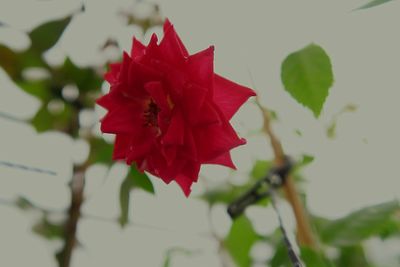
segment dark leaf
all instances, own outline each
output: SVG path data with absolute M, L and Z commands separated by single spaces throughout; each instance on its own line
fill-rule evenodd
M 63 238 L 64 234 L 64 227 L 62 223 L 54 223 L 50 221 L 47 217 L 43 217 L 42 220 L 33 226 L 33 231 L 37 234 L 47 239 L 59 239 Z
M 33 49 L 41 53 L 49 49 L 55 45 L 70 22 L 72 17 L 68 15 L 68 17 L 61 19 L 48 22 L 45 23 L 32 30 L 29 34 L 29 36 L 31 39 L 32 45 L 31 45 Z
M 362 246 L 356 245 L 357 246 L 342 247 L 340 250 L 340 254 L 337 260 L 337 266 L 352 266 L 359 267 L 357 266 L 364 267 L 372 267 L 368 262 L 364 250 Z

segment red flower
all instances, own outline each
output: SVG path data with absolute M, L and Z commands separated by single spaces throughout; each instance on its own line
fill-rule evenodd
M 190 55 L 175 31 L 173 25 L 167 20 L 164 25 L 164 38 L 158 43 L 157 36 L 153 35 L 148 45 L 144 45 L 134 38 L 130 55 L 124 53 L 122 63 L 111 64 L 110 71 L 104 76 L 111 86 L 110 92 L 98 99 L 97 103 L 109 111 L 100 123 L 102 132 L 116 134 L 113 160 L 125 160 L 128 165 L 135 163 L 139 169 L 160 177 L 166 184 L 175 179 L 187 197 L 190 193 L 191 184 L 197 181 L 201 164 L 218 164 L 235 168 L 229 152 L 232 148 L 245 144 L 245 140 L 238 137 L 229 121 L 243 103 L 251 96 L 255 95 L 254 91 L 230 81 L 214 73 L 213 66 L 214 46 L 195 54 Z

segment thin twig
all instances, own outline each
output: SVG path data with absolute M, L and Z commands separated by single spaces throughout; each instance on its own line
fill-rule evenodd
M 309 219 L 302 202 L 297 191 L 291 175 L 290 174 L 287 178 L 283 188 L 285 192 L 286 199 L 287 199 L 291 206 L 295 216 L 297 224 L 297 236 L 299 244 L 303 246 L 307 246 L 316 249 L 317 247 L 315 239 L 312 231 L 310 225 Z M 283 165 L 285 160 L 285 155 L 283 147 L 280 141 L 273 131 L 271 125 L 270 113 L 269 113 L 268 109 L 261 104 L 258 95 L 257 95 L 255 99 L 256 104 L 262 112 L 264 122 L 263 127 L 265 134 L 269 137 L 271 146 L 273 150 L 275 158 L 275 164 L 279 166 Z M 250 74 L 254 89 L 255 89 L 254 82 Z

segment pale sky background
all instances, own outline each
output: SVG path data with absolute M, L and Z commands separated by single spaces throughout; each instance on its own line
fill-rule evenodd
M 263 103 L 278 113 L 279 121 L 274 126 L 288 154 L 296 156 L 306 153 L 315 156 L 315 161 L 303 171 L 308 181 L 304 186 L 311 212 L 331 218 L 339 217 L 362 206 L 400 198 L 400 186 L 398 170 L 400 95 L 400 41 L 398 28 L 400 24 L 400 0 L 373 9 L 350 12 L 367 1 L 357 0 L 326 1 L 316 0 L 289 1 L 255 0 L 250 1 L 214 0 L 158 1 L 163 16 L 171 20 L 190 52 L 194 53 L 211 45 L 215 44 L 215 68 L 218 73 L 242 84 L 251 85 L 249 72 L 251 72 Z M 164 229 L 131 226 L 123 230 L 115 223 L 84 219 L 79 224 L 79 239 L 83 246 L 74 252 L 73 267 L 146 266 L 161 266 L 166 249 L 173 247 L 184 247 L 197 252 L 193 256 L 177 255 L 172 260 L 172 267 L 220 267 L 216 241 L 207 236 L 209 229 L 206 204 L 195 199 L 204 189 L 201 183 L 194 185 L 191 197 L 187 200 L 175 183 L 167 186 L 154 177 L 157 197 L 139 191 L 132 196 L 131 211 L 133 221 Z M 72 170 L 72 162 L 84 162 L 88 149 L 87 144 L 58 133 L 37 134 L 31 126 L 0 118 L 0 160 L 19 163 L 56 171 L 57 176 L 29 173 L 0 166 L 0 199 L 11 199 L 22 195 L 41 205 L 56 209 L 66 208 L 69 203 L 69 191 L 67 186 Z M 60 42 L 45 55 L 50 63 L 57 64 L 68 54 L 76 64 L 93 65 L 105 60 L 96 50 L 109 36 L 116 38 L 124 49 L 129 49 L 132 35 L 146 41 L 151 33 L 142 36 L 136 27 L 124 25 L 116 15 L 118 10 L 130 8 L 138 15 L 145 15 L 148 10 L 146 4 L 134 4 L 134 0 L 112 1 L 86 0 L 87 13 L 75 16 Z M 312 42 L 321 45 L 331 57 L 334 70 L 335 82 L 320 118 L 315 120 L 310 111 L 297 104 L 283 89 L 280 79 L 280 64 L 288 54 Z M 60 247 L 60 241 L 49 242 L 31 233 L 31 226 L 38 218 L 38 214 L 22 212 L 14 208 L 0 205 L 0 266 L 56 266 L 52 253 Z M 79 7 L 81 1 L 54 0 L 50 1 L 24 0 L 0 0 L 0 20 L 13 27 L 0 29 L 0 42 L 22 49 L 28 45 L 27 37 L 21 32 L 51 18 L 57 18 Z M 255 159 L 270 159 L 272 153 L 264 136 L 250 134 L 261 127 L 261 116 L 253 103 L 248 102 L 233 119 L 234 126 L 248 141 L 248 145 L 234 150 L 234 159 L 239 171 L 230 178 L 228 170 L 222 167 L 207 167 L 202 170 L 209 183 L 242 182 Z M 86 193 L 88 200 L 83 207 L 83 212 L 110 218 L 118 216 L 118 190 L 126 168 L 122 165 L 114 166 L 106 178 L 107 169 L 99 164 L 88 169 Z M 39 106 L 39 102 L 15 87 L 0 69 L 0 110 L 21 119 L 30 118 Z M 369 256 L 388 267 L 396 266 L 394 259 L 400 252 L 399 241 L 382 242 L 373 240 L 368 242 Z M 270 208 L 251 207 L 247 212 L 259 233 L 269 233 L 277 226 L 276 219 Z M 338 120 L 336 140 L 327 139 L 325 131 L 334 115 L 348 104 L 355 104 L 358 108 L 356 112 L 343 114 Z M 224 236 L 229 229 L 230 221 L 223 206 L 217 206 L 212 213 L 218 234 Z M 82 113 L 81 122 L 90 124 L 98 120 L 103 111 Z M 260 244 L 253 251 L 254 257 L 262 259 L 273 252 Z M 294 222 L 289 208 L 283 201 L 280 205 L 288 226 L 292 227 Z M 120 51 L 109 51 L 109 56 L 118 55 Z M 302 132 L 301 138 L 294 132 L 297 128 Z M 159 27 L 150 31 L 160 32 Z

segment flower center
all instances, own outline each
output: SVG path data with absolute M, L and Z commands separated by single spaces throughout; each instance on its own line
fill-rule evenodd
M 146 126 L 158 127 L 158 114 L 160 110 L 153 100 L 151 98 L 150 100 L 147 107 L 147 108 L 144 112 L 145 123 L 143 124 Z

